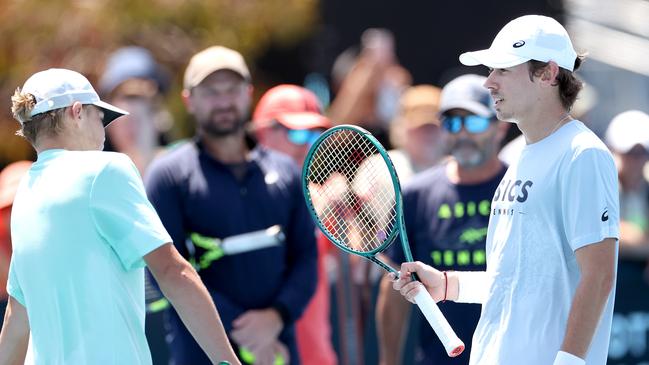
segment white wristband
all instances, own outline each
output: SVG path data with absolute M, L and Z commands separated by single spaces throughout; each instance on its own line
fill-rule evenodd
M 585 360 L 582 359 L 576 356 L 569 353 L 562 351 L 558 351 L 557 355 L 553 364 L 554 365 L 586 365 Z
M 463 271 L 454 272 L 458 280 L 458 297 L 456 302 L 463 303 L 474 303 L 483 304 L 486 300 L 487 292 L 489 285 L 487 273 L 482 271 L 478 272 Z

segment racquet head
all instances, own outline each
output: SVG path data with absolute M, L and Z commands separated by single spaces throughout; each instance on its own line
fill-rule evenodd
M 398 272 L 374 256 L 387 248 L 400 233 L 406 261 L 413 261 L 405 233 L 401 204 L 400 185 L 393 165 L 386 151 L 370 133 L 359 127 L 348 125 L 342 125 L 330 129 L 321 135 L 312 146 L 305 160 L 302 176 L 304 193 L 307 205 L 319 228 L 334 244 L 345 251 L 366 257 L 387 270 L 397 274 Z M 456 335 L 427 291 L 422 289 L 416 299 L 417 304 L 426 318 L 441 340 L 449 356 L 457 356 L 464 350 L 464 344 Z
M 359 127 L 348 125 L 341 125 L 326 131 L 312 146 L 305 161 L 303 169 L 303 187 L 307 204 L 320 229 L 336 245 L 346 251 L 365 256 L 372 256 L 386 249 L 392 242 L 399 232 L 400 206 L 400 195 L 398 179 L 386 151 L 370 133 Z

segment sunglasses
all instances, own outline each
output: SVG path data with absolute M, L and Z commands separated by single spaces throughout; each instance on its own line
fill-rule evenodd
M 302 130 L 297 130 L 289 129 L 287 132 L 287 136 L 289 141 L 297 145 L 306 145 L 311 146 L 318 138 L 323 132 L 319 130 L 310 130 L 306 129 Z
M 447 116 L 443 117 L 441 121 L 443 128 L 452 134 L 456 134 L 460 132 L 463 124 L 467 132 L 473 134 L 477 134 L 485 132 L 488 129 L 492 119 L 488 117 L 484 117 L 476 115 L 469 115 L 465 116 Z

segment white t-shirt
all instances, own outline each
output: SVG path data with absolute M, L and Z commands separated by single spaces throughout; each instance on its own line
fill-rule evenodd
M 143 184 L 135 166 L 125 154 L 89 151 L 46 150 L 42 152 L 21 183 L 13 206 L 11 228 L 13 248 L 8 285 L 8 293 L 26 308 L 30 324 L 35 363 L 51 365 L 78 364 L 151 364 L 151 358 L 144 330 L 144 255 L 171 240 L 152 206 L 147 199 Z
M 476 365 L 547 365 L 552 363 L 562 343 L 572 301 L 580 276 L 574 251 L 586 245 L 599 242 L 606 238 L 619 238 L 619 205 L 617 172 L 611 155 L 602 142 L 581 121 L 572 121 L 541 141 L 525 146 L 519 159 L 511 165 L 494 195 L 487 239 L 487 273 L 489 280 L 487 299 L 483 306 L 480 320 L 474 335 L 470 363 Z M 606 364 L 613 309 L 614 295 L 612 290 L 588 352 L 586 364 Z

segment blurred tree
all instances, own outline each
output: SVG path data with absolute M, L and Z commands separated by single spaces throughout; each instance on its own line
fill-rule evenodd
M 214 44 L 221 44 L 238 50 L 246 57 L 254 75 L 254 61 L 270 44 L 290 46 L 308 37 L 312 31 L 318 15 L 318 0 L 131 0 L 0 0 L 0 98 L 5 106 L 10 105 L 10 97 L 16 87 L 21 85 L 30 74 L 51 67 L 62 67 L 76 70 L 86 75 L 94 84 L 103 70 L 107 54 L 124 45 L 137 45 L 150 49 L 156 57 L 173 75 L 172 85 L 168 98 L 168 105 L 176 120 L 175 130 L 177 138 L 191 134 L 191 126 L 186 121 L 179 95 L 184 67 L 193 53 Z M 33 157 L 32 149 L 20 138 L 13 135 L 19 125 L 11 118 L 10 107 L 0 109 L 0 167 L 11 161 Z

